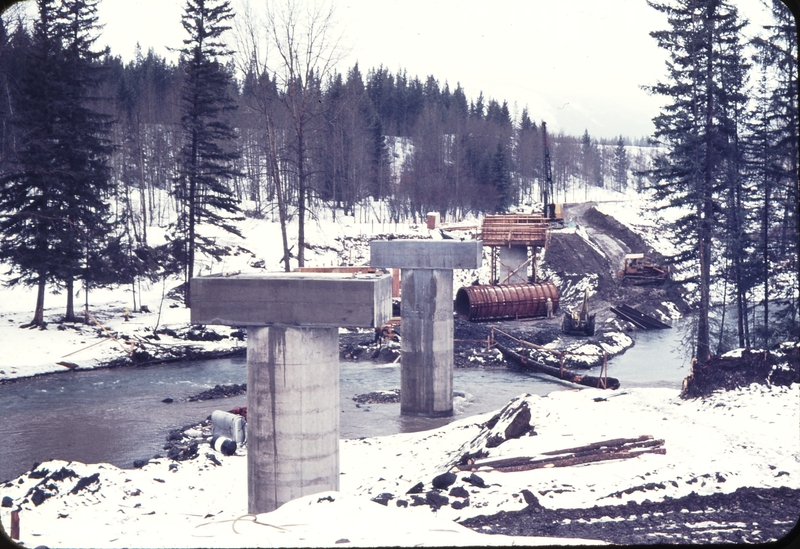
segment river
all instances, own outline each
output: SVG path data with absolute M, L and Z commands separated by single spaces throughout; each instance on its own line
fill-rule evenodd
M 27 379 L 0 386 L 0 441 L 0 480 L 11 479 L 31 469 L 34 462 L 58 459 L 92 463 L 105 462 L 122 467 L 132 467 L 133 460 L 149 458 L 162 452 L 168 430 L 199 422 L 217 409 L 227 410 L 246 405 L 246 395 L 202 402 L 188 402 L 181 399 L 218 385 L 246 382 L 245 358 L 226 358 L 149 366 L 68 372 Z M 341 438 L 376 436 L 435 428 L 457 419 L 501 408 L 511 398 L 522 393 L 545 395 L 556 390 L 572 389 L 577 386 L 546 376 L 499 369 L 455 369 L 454 389 L 458 395 L 454 400 L 454 417 L 433 419 L 400 416 L 400 404 L 357 405 L 352 399 L 357 394 L 400 388 L 400 365 L 342 361 L 340 366 Z M 635 346 L 609 362 L 609 375 L 620 379 L 623 388 L 644 386 L 680 388 L 683 378 L 688 375 L 688 359 L 680 350 L 682 329 L 631 333 L 636 340 Z M 173 403 L 162 403 L 165 398 L 175 399 Z

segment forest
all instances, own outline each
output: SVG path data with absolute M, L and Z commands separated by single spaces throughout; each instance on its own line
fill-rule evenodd
M 549 149 L 556 203 L 588 195 L 593 188 L 653 194 L 654 204 L 683 212 L 675 222 L 675 264 L 696 291 L 699 308 L 709 311 L 712 280 L 725 282 L 725 295 L 741 313 L 758 302 L 763 310 L 762 334 L 749 334 L 746 322 L 738 328 L 741 345 L 769 341 L 776 322 L 785 327 L 797 325 L 798 148 L 796 27 L 793 16 L 779 0 L 768 2 L 775 22 L 750 44 L 740 40 L 743 23 L 730 0 L 650 2 L 651 7 L 669 14 L 672 29 L 650 33 L 670 55 L 664 82 L 641 84 L 669 101 L 654 123 L 657 131 L 645 142 L 624 136 L 577 136 L 546 132 L 546 122 L 530 112 L 511 113 L 506 99 L 470 95 L 460 85 L 380 67 L 340 67 L 331 7 L 301 11 L 299 2 L 267 3 L 263 19 L 237 16 L 227 0 L 186 0 L 182 22 L 186 33 L 177 63 L 140 49 L 131 61 L 94 46 L 99 32 L 96 0 L 36 0 L 36 19 L 27 22 L 7 11 L 0 22 L 0 256 L 9 283 L 36 286 L 39 294 L 32 325 L 40 325 L 46 284 L 64 289 L 68 297 L 66 320 L 77 320 L 72 298 L 76 284 L 91 287 L 182 274 L 185 281 L 195 274 L 196 254 L 225 255 L 207 229 L 240 234 L 238 224 L 245 216 L 281 222 L 285 270 L 304 265 L 305 223 L 327 209 L 334 217 L 369 212 L 384 221 L 417 220 L 432 210 L 449 220 L 538 206 L 544 184 L 545 148 Z M 167 243 L 147 237 L 153 226 L 166 228 Z M 297 230 L 297 249 L 289 246 L 288 230 Z M 770 299 L 777 291 L 782 301 L 770 310 Z M 704 358 L 711 350 L 700 342 L 697 353 Z

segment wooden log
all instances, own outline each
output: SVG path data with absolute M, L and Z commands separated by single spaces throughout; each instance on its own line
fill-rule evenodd
M 619 455 L 621 460 L 627 457 L 634 457 L 641 453 L 652 453 L 665 443 L 663 439 L 653 440 L 651 436 L 645 436 L 634 439 L 616 439 L 604 442 L 595 443 L 575 448 L 544 452 L 540 455 L 554 455 L 552 457 L 536 460 L 532 457 L 520 457 L 481 461 L 458 466 L 462 470 L 475 470 L 482 467 L 488 467 L 502 471 L 519 471 L 550 466 L 563 466 L 588 462 L 598 461 L 597 456 L 606 455 Z M 606 459 L 617 459 L 615 458 L 602 458 Z
M 552 451 L 542 452 L 542 455 L 558 455 L 568 453 L 572 453 L 609 447 L 621 446 L 625 444 L 645 441 L 654 439 L 651 435 L 642 435 L 641 437 L 624 439 L 626 438 L 613 439 L 589 444 L 582 446 Z
M 496 346 L 501 352 L 505 358 L 527 369 L 543 373 L 567 381 L 589 387 L 615 390 L 620 387 L 620 383 L 618 379 L 611 377 L 607 377 L 605 381 L 605 387 L 602 386 L 602 378 L 595 376 L 579 374 L 569 370 L 557 368 L 543 364 L 525 357 L 503 346 L 502 344 L 496 343 Z
M 624 459 L 630 459 L 646 453 L 665 454 L 666 450 L 663 448 L 652 448 L 632 452 L 626 451 L 602 452 L 591 453 L 590 455 L 578 456 L 567 456 L 560 458 L 555 458 L 544 460 L 538 460 L 525 464 L 497 469 L 503 472 L 515 472 L 542 468 L 557 467 L 563 467 L 590 463 L 609 460 Z

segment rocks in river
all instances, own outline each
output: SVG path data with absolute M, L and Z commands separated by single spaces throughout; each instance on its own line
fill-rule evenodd
M 406 492 L 406 494 L 418 494 L 423 492 L 424 488 L 424 484 L 421 482 L 419 482 Z
M 217 385 L 213 388 L 191 396 L 187 397 L 186 400 L 191 402 L 196 401 L 202 401 L 235 396 L 246 393 L 247 387 L 247 383 L 242 384 Z
M 469 493 L 464 487 L 460 486 L 456 486 L 451 489 L 449 493 L 450 496 L 458 498 L 469 498 Z
M 393 389 L 391 390 L 378 391 L 357 395 L 351 399 L 358 404 L 367 404 L 390 403 L 400 403 L 400 389 Z
M 6 496 L 4 497 L 3 497 L 1 506 L 4 507 L 8 508 L 13 506 L 13 501 L 11 497 L 7 496 Z

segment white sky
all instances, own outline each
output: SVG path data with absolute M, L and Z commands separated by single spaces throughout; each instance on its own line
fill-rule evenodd
M 586 128 L 593 137 L 611 137 L 621 134 L 633 138 L 652 134 L 652 118 L 657 114 L 660 98 L 648 96 L 639 86 L 654 84 L 665 77 L 664 55 L 648 32 L 667 28 L 666 18 L 646 4 L 645 0 L 497 0 L 491 3 L 484 0 L 332 0 L 349 54 L 339 68 L 343 73 L 357 61 L 364 77 L 369 69 L 382 64 L 394 74 L 401 68 L 424 81 L 429 74 L 435 75 L 442 87 L 447 80 L 452 91 L 459 81 L 470 99 L 475 99 L 481 91 L 487 99 L 507 100 L 513 116 L 527 106 L 532 120 L 548 122 L 549 131 L 580 135 Z M 183 0 L 102 0 L 99 5 L 99 19 L 105 27 L 97 45 L 110 45 L 113 54 L 131 60 L 137 40 L 145 52 L 152 47 L 156 53 L 174 59 L 167 47 L 181 47 L 185 32 L 180 25 Z M 759 0 L 734 0 L 742 15 L 756 23 L 770 22 Z M 256 10 L 265 0 L 250 0 Z M 241 0 L 233 0 L 234 8 Z

